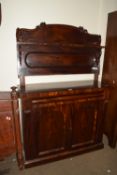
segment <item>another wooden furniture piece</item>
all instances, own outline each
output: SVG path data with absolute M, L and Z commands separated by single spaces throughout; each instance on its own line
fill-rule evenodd
M 108 17 L 107 32 L 106 43 L 105 56 L 104 60 L 104 64 L 102 80 L 103 84 L 110 84 L 111 90 L 111 97 L 108 105 L 107 116 L 105 122 L 105 132 L 108 137 L 109 141 L 109 145 L 112 147 L 114 147 L 116 146 L 117 138 L 117 11 L 114 12 L 110 13 L 109 12 Z
M 5 157 L 10 155 L 15 152 L 15 147 L 14 130 L 12 110 L 12 103 L 10 95 L 10 92 L 0 92 L 0 160 L 4 159 Z
M 1 24 L 2 17 L 1 6 L 1 2 L 0 4 L 0 26 Z
M 16 128 L 17 155 L 20 168 L 29 167 L 51 161 L 56 160 L 75 155 L 97 149 L 103 148 L 102 138 L 103 132 L 103 127 L 105 115 L 105 110 L 108 99 L 108 94 L 105 87 L 99 87 L 98 82 L 99 64 L 101 52 L 101 45 L 100 47 L 101 37 L 97 35 L 90 34 L 81 27 L 76 27 L 67 25 L 53 24 L 45 25 L 47 24 L 43 23 L 34 29 L 17 29 L 17 34 L 18 68 L 18 74 L 20 81 L 20 87 L 17 92 L 13 88 L 12 96 L 16 102 L 17 95 L 19 99 L 20 109 L 20 128 Z M 57 83 L 51 83 L 28 85 L 25 82 L 25 76 L 34 75 L 72 74 L 94 74 L 94 81 L 85 81 Z M 18 118 L 18 112 L 15 113 L 16 104 L 14 104 L 14 118 Z

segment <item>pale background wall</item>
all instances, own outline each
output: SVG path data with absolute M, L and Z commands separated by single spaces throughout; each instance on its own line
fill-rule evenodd
M 9 90 L 12 85 L 17 85 L 17 61 L 16 44 L 16 40 L 15 36 L 17 27 L 29 28 L 33 28 L 38 25 L 42 22 L 51 23 L 60 23 L 73 25 L 78 26 L 82 26 L 87 29 L 89 33 L 101 34 L 102 38 L 102 43 L 104 46 L 106 33 L 107 14 L 112 11 L 117 10 L 117 0 L 1 0 L 2 10 L 2 23 L 0 27 L 0 90 L 2 91 Z M 40 77 L 40 81 L 50 81 L 50 80 L 54 81 L 69 80 L 78 79 L 78 76 L 72 76 L 68 77 L 64 76 L 56 76 L 50 77 L 46 77 L 44 78 Z M 101 59 L 101 63 L 100 80 L 101 76 L 103 61 L 103 53 Z M 90 78 L 88 75 L 84 77 L 88 79 Z M 28 81 L 33 82 L 33 79 L 29 79 Z

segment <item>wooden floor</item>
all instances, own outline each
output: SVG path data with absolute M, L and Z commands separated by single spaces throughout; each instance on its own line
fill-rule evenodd
M 117 147 L 114 149 L 113 149 L 108 146 L 106 137 L 104 137 L 104 145 L 105 145 L 104 149 L 88 153 L 83 154 L 75 157 L 58 161 L 44 165 L 39 166 L 32 168 L 27 169 L 20 171 L 17 166 L 16 159 L 15 161 L 15 156 L 12 156 L 3 161 L 0 161 L 0 175 L 109 175 L 107 174 L 113 175 L 117 175 Z

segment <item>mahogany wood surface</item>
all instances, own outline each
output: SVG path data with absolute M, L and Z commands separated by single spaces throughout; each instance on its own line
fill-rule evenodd
M 23 126 L 24 148 L 25 152 L 25 161 L 24 163 L 26 167 L 32 166 L 38 163 L 39 164 L 54 160 L 55 160 L 89 151 L 103 147 L 102 139 L 103 129 L 103 125 L 105 105 L 105 93 L 104 89 L 94 88 L 86 88 L 82 89 L 62 90 L 43 92 L 34 92 L 20 93 L 20 97 L 22 100 L 22 106 L 23 116 L 22 120 Z
M 0 4 L 0 24 L 1 26 L 2 17 L 1 6 L 1 2 Z
M 5 157 L 10 155 L 14 153 L 15 153 L 15 145 L 14 132 L 14 128 L 12 110 L 12 104 L 10 94 L 10 92 L 0 92 L 0 159 L 4 159 Z
M 102 80 L 103 84 L 107 84 L 106 83 L 110 84 L 111 90 L 111 95 L 110 100 L 108 105 L 107 116 L 105 122 L 105 132 L 107 135 L 109 139 L 109 144 L 111 147 L 115 147 L 116 146 L 117 138 L 117 11 L 111 13 L 109 13 L 108 16 L 107 32 L 106 41 L 106 46 L 105 53 L 104 64 Z
M 34 29 L 24 29 L 18 28 L 16 34 L 17 39 L 18 57 L 18 75 L 21 81 L 21 86 L 25 86 L 25 79 L 24 81 L 25 76 L 34 75 L 39 75 L 60 74 L 80 74 L 93 73 L 96 75 L 99 73 L 99 61 L 101 53 L 101 48 L 100 44 L 101 40 L 101 36 L 99 35 L 90 34 L 82 27 L 77 27 L 68 25 L 56 24 L 48 24 L 42 23 Z M 95 75 L 96 81 L 97 81 L 98 76 L 96 76 Z

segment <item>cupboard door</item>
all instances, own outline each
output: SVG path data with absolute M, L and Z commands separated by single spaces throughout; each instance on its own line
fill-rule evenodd
M 71 126 L 70 127 L 71 121 L 71 110 L 69 102 L 58 101 L 46 100 L 38 100 L 33 100 L 35 101 L 31 101 L 31 110 L 26 110 L 24 111 L 23 122 L 24 143 L 25 155 L 25 160 L 29 160 L 40 157 L 51 156 L 62 152 L 69 147 L 70 134 L 69 134 Z
M 79 104 L 76 100 L 73 105 L 73 112 L 72 129 L 72 148 L 83 147 L 90 145 L 95 144 L 98 142 L 101 142 L 102 138 L 102 125 L 103 116 L 102 118 L 104 109 L 103 102 L 102 103 L 98 101 L 79 101 Z

